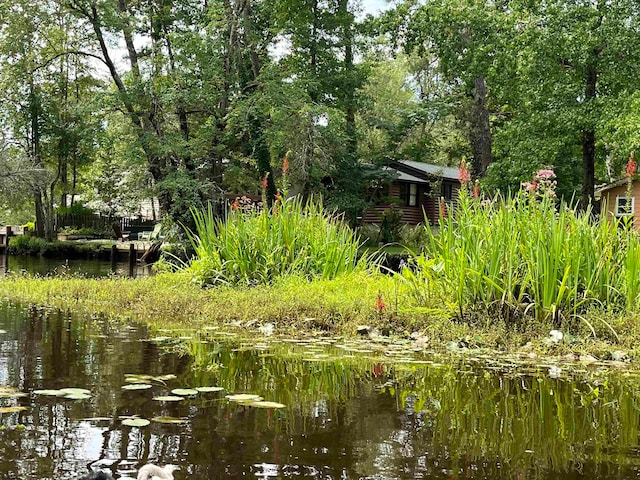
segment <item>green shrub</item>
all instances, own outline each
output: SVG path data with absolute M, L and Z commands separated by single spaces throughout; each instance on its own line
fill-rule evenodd
M 359 239 L 349 227 L 339 219 L 326 214 L 321 204 L 313 201 L 304 204 L 298 199 L 291 199 L 283 203 L 277 202 L 272 208 L 259 211 L 231 211 L 226 220 L 215 218 L 210 207 L 207 211 L 192 211 L 197 232 L 187 231 L 197 257 L 188 268 L 198 281 L 207 285 L 220 283 L 237 284 L 267 284 L 278 278 L 297 274 L 309 278 L 332 279 L 342 274 L 365 268 L 371 256 L 358 256 Z
M 13 255 L 32 255 L 39 254 L 46 248 L 47 244 L 46 240 L 36 237 L 28 235 L 20 235 L 9 238 L 8 252 Z

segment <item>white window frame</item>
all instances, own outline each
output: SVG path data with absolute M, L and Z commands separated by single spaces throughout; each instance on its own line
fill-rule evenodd
M 418 190 L 418 185 L 415 183 L 411 183 L 409 184 L 408 193 L 408 206 L 417 206 Z
M 635 197 L 631 196 L 631 209 L 627 213 L 625 206 L 620 204 L 620 200 L 627 200 L 627 196 L 616 196 L 615 211 L 615 216 L 618 217 L 633 215 L 635 211 Z

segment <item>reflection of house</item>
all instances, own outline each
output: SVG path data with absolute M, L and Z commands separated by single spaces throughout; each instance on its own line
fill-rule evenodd
M 635 207 L 635 199 L 640 197 L 640 182 L 633 181 L 631 193 L 630 197 L 627 196 L 628 182 L 628 178 L 623 178 L 597 189 L 596 194 L 596 198 L 600 198 L 603 214 L 606 214 L 610 219 L 631 216 L 633 219 L 633 223 L 636 228 L 640 228 L 640 214 Z
M 385 210 L 393 207 L 402 211 L 401 222 L 411 224 L 417 224 L 425 221 L 425 215 L 431 224 L 437 223 L 439 216 L 439 202 L 441 197 L 448 205 L 456 198 L 460 183 L 458 179 L 458 169 L 413 161 L 400 161 L 389 164 L 388 169 L 395 177 L 381 186 L 376 204 L 365 211 L 363 217 L 363 223 L 380 223 Z

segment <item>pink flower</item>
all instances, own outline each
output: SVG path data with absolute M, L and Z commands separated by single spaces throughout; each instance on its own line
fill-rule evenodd
M 476 198 L 480 197 L 480 185 L 479 180 L 476 180 L 474 184 L 472 195 L 475 199 Z
M 266 190 L 268 186 L 268 173 L 267 173 L 262 180 L 262 188 Z
M 541 169 L 535 174 L 536 178 L 541 179 L 552 179 L 556 177 L 556 176 L 553 170 L 549 169 Z

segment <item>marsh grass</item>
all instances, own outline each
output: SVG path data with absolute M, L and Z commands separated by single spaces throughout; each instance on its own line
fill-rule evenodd
M 268 284 L 279 278 L 290 276 L 299 276 L 328 280 L 351 272 L 364 270 L 371 265 L 372 255 L 359 255 L 359 238 L 341 219 L 327 214 L 320 202 L 313 201 L 305 202 L 295 197 L 284 202 L 277 201 L 273 207 L 257 211 L 233 211 L 224 219 L 215 218 L 211 210 L 192 212 L 195 220 L 195 231 L 186 231 L 196 253 L 196 258 L 188 269 L 201 284 L 208 285 L 226 284 L 233 285 L 241 284 L 245 285 Z
M 462 193 L 453 214 L 441 220 L 439 236 L 427 229 L 429 240 L 428 253 L 414 256 L 415 268 L 403 273 L 405 280 L 412 285 L 416 298 L 439 296 L 450 299 L 460 318 L 476 310 L 489 315 L 499 313 L 510 324 L 528 316 L 538 320 L 549 320 L 557 324 L 567 319 L 582 318 L 593 328 L 592 323 L 580 314 L 595 306 L 625 313 L 637 310 L 640 291 L 640 242 L 636 232 L 619 227 L 618 222 L 603 218 L 596 220 L 590 210 L 582 212 L 563 203 L 556 207 L 555 199 L 547 195 L 540 198 L 521 193 L 512 198 L 496 197 L 493 202 L 483 203 Z

